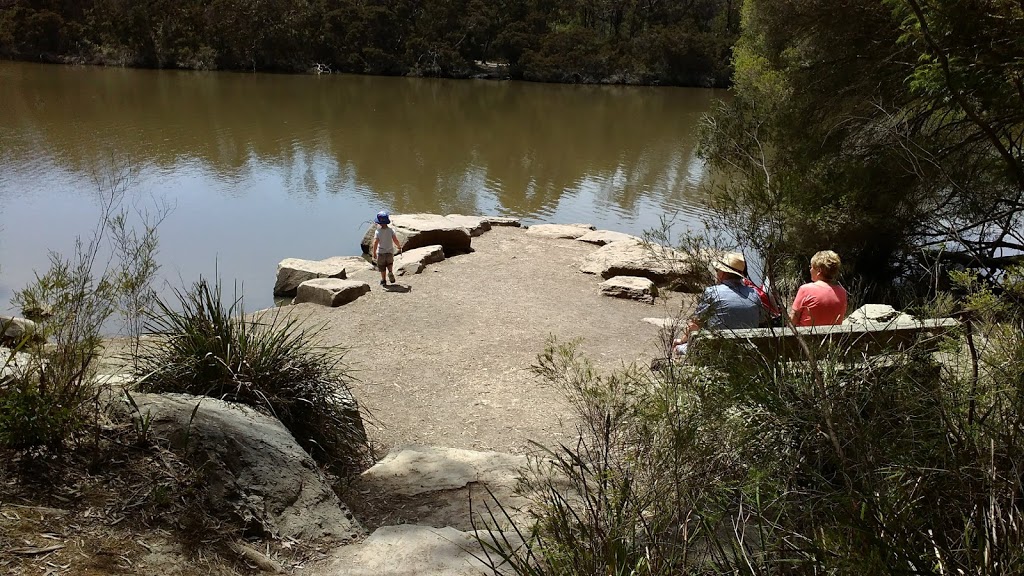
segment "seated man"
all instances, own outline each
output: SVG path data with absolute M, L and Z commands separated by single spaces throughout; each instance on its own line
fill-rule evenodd
M 765 310 L 755 289 L 744 284 L 746 269 L 745 259 L 740 252 L 726 253 L 722 258 L 711 263 L 716 273 L 717 283 L 705 289 L 699 299 L 697 308 L 682 337 L 673 341 L 673 352 L 675 356 L 685 355 L 690 336 L 695 331 L 702 328 L 717 329 L 735 329 L 756 328 L 762 320 Z

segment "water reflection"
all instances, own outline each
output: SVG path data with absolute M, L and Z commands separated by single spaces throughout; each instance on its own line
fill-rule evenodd
M 112 159 L 130 158 L 140 170 L 139 188 L 173 199 L 179 207 L 164 229 L 161 255 L 186 275 L 193 272 L 191 246 L 200 241 L 208 253 L 231 253 L 259 270 L 229 270 L 237 277 L 250 279 L 246 294 L 256 293 L 256 305 L 267 305 L 276 255 L 315 257 L 353 250 L 366 217 L 383 205 L 397 212 L 496 213 L 536 220 L 574 220 L 635 232 L 656 224 L 661 213 L 700 210 L 703 169 L 695 155 L 693 131 L 700 116 L 720 94 L 705 89 L 588 87 L 499 82 L 339 76 L 327 77 L 157 71 L 48 66 L 0 62 L 0 195 L 4 217 L 0 248 L 7 283 L 10 239 L 25 237 L 21 222 L 34 201 L 49 209 L 90 187 L 89 176 L 107 171 Z M 65 228 L 87 229 L 86 210 L 78 205 L 75 218 L 60 222 L 60 210 L 48 211 L 54 224 L 50 248 L 63 249 Z M 277 242 L 270 247 L 260 226 L 270 226 Z M 17 259 L 18 277 L 27 261 Z

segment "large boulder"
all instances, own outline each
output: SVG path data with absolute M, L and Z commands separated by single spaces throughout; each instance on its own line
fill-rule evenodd
M 446 217 L 432 214 L 393 215 L 391 227 L 395 230 L 404 251 L 432 245 L 441 245 L 446 255 L 465 253 L 471 252 L 471 231 Z M 361 242 L 362 253 L 369 253 L 372 246 L 376 224 L 371 224 Z
M 37 323 L 27 319 L 8 316 L 0 316 L 0 333 L 2 336 L 0 339 L 4 342 L 15 344 L 25 339 L 30 338 L 38 334 Z
M 621 276 L 633 276 L 647 278 L 659 285 L 680 285 L 689 286 L 699 281 L 699 271 L 694 270 L 690 259 L 682 252 L 669 248 L 633 240 L 624 240 L 608 243 L 585 257 L 580 269 L 584 273 L 598 275 L 605 279 Z
M 605 230 L 593 230 L 577 238 L 577 240 L 588 243 L 595 244 L 601 246 L 617 241 L 621 241 L 625 240 L 632 241 L 641 241 L 639 237 L 621 232 Z
M 443 261 L 445 257 L 442 247 L 438 245 L 434 245 L 411 250 L 407 252 L 403 252 L 396 257 L 393 268 L 396 276 L 403 276 L 417 274 L 423 271 L 426 265 Z
M 631 276 L 616 276 L 600 284 L 600 290 L 602 294 L 613 297 L 630 299 L 653 304 L 657 293 L 657 289 L 653 281 L 647 278 Z
M 529 235 L 547 238 L 566 239 L 577 239 L 595 229 L 594 225 L 586 224 L 540 224 L 531 226 L 526 230 Z
M 288 258 L 280 262 L 277 266 L 277 276 L 273 292 L 274 296 L 295 296 L 298 286 L 308 280 L 319 278 L 329 278 L 346 279 L 346 269 L 345 262 L 337 259 L 330 259 L 318 261 L 293 258 Z
M 332 307 L 340 306 L 353 301 L 370 291 L 370 286 L 366 282 L 354 280 L 344 280 L 333 278 L 319 278 L 308 280 L 299 285 L 293 303 L 312 303 Z
M 277 419 L 243 405 L 229 403 L 218 399 L 177 394 L 134 394 L 133 398 L 140 411 L 135 415 L 149 421 L 150 435 L 184 455 L 199 471 L 204 484 L 206 504 L 210 511 L 240 520 L 246 527 L 276 538 L 314 539 L 324 536 L 352 541 L 363 534 L 363 529 L 333 491 L 318 466 Z

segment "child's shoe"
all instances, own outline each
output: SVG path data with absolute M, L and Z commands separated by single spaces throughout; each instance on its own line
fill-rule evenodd
M 388 279 L 391 283 L 395 283 L 395 274 L 394 276 L 393 272 L 389 271 L 388 274 Z
M 379 284 L 383 287 L 386 287 L 387 284 L 385 280 L 381 280 Z

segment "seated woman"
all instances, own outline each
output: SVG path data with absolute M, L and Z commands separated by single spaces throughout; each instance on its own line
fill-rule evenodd
M 847 291 L 835 281 L 841 266 L 840 257 L 831 250 L 817 252 L 812 258 L 810 266 L 811 282 L 803 285 L 799 288 L 792 306 L 791 315 L 792 323 L 796 326 L 819 326 L 840 324 L 845 317 L 847 309 Z

